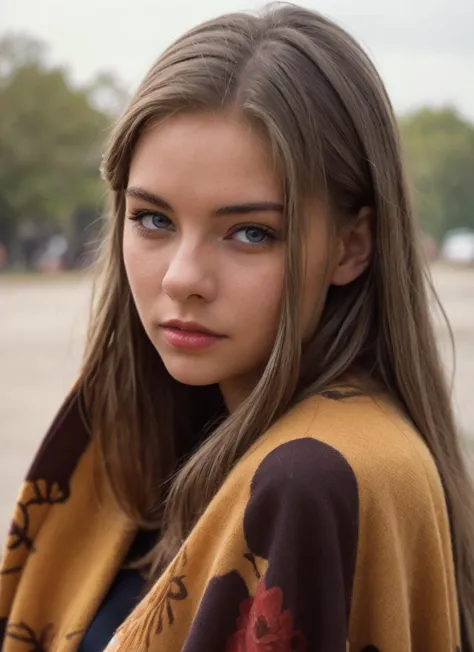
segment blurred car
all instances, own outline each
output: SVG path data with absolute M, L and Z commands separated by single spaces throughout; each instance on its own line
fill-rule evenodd
M 474 264 L 474 231 L 467 228 L 460 228 L 449 231 L 446 235 L 441 248 L 441 257 L 445 260 L 451 262 L 465 264 Z

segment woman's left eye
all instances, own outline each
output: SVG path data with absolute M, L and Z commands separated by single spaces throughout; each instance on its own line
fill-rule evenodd
M 234 230 L 231 238 L 245 244 L 256 245 L 266 244 L 271 240 L 275 238 L 274 234 L 269 229 L 257 226 L 248 226 L 244 227 L 240 227 Z
M 173 222 L 165 215 L 163 213 L 146 210 L 138 210 L 129 214 L 128 217 L 134 224 L 138 231 L 144 235 L 151 235 L 152 233 L 174 231 L 175 229 Z
M 172 225 L 171 220 L 166 216 L 160 213 L 150 212 L 145 212 L 138 216 L 142 226 L 148 230 L 152 231 L 163 230 L 169 230 Z

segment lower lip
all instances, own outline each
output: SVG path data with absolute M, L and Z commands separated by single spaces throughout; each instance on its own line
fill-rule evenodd
M 185 331 L 175 328 L 163 327 L 164 335 L 167 343 L 176 348 L 185 349 L 199 349 L 208 348 L 223 338 L 222 337 L 206 333 Z

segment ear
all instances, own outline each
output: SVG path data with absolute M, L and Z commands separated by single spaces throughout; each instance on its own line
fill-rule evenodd
M 363 273 L 370 263 L 373 249 L 373 211 L 370 207 L 366 206 L 360 210 L 356 220 L 350 226 L 342 228 L 339 237 L 336 262 L 330 281 L 331 284 L 340 286 L 349 284 Z

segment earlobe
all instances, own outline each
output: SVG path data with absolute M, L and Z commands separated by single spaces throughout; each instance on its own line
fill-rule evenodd
M 350 283 L 360 276 L 369 265 L 372 257 L 373 243 L 373 209 L 367 206 L 361 209 L 355 222 L 341 232 L 338 260 L 333 272 L 331 280 L 331 285 L 346 285 Z

